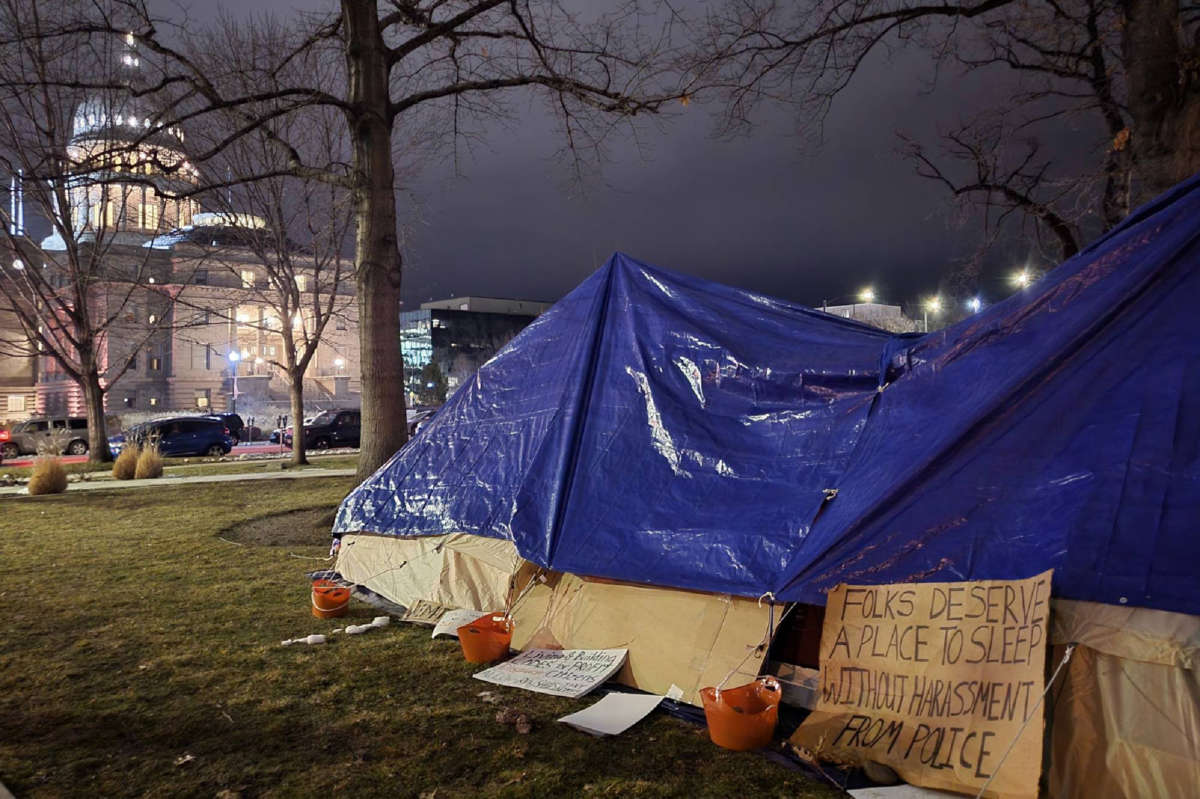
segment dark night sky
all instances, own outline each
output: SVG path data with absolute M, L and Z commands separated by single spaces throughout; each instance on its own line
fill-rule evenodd
M 998 97 L 1000 76 L 943 79 L 933 93 L 924 90 L 932 69 L 920 56 L 902 54 L 890 60 L 872 59 L 835 103 L 820 148 L 802 148 L 791 108 L 763 108 L 751 133 L 728 142 L 713 138 L 712 110 L 696 102 L 667 122 L 663 133 L 647 127 L 640 150 L 630 137 L 615 141 L 599 171 L 578 183 L 563 159 L 553 157 L 563 144 L 539 102 L 516 100 L 519 122 L 497 123 L 469 153 L 461 152 L 457 172 L 452 162 L 425 163 L 408 185 L 410 200 L 401 204 L 406 263 L 406 306 L 432 298 L 470 294 L 555 300 L 566 293 L 616 249 L 657 265 L 810 304 L 847 296 L 872 283 L 883 301 L 896 302 L 935 292 L 958 259 L 972 252 L 982 236 L 977 223 L 959 224 L 943 189 L 918 177 L 896 153 L 895 131 L 904 130 L 931 142 L 936 130 Z M 320 0 L 248 0 L 240 9 L 284 14 L 293 7 L 321 8 Z M 992 259 L 994 285 L 1026 254 L 1017 247 Z M 208 10 L 191 5 L 192 16 L 203 18 Z

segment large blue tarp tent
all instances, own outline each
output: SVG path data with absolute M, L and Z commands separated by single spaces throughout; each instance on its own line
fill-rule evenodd
M 1200 614 L 1200 310 L 1200 179 L 1194 179 L 1136 212 L 1124 224 L 1029 288 L 950 328 L 922 336 L 896 336 L 804 307 L 648 266 L 620 253 L 537 320 L 455 393 L 431 423 L 342 503 L 333 531 L 403 536 L 464 532 L 511 540 L 527 560 L 555 570 L 655 585 L 823 603 L 823 591 L 836 584 L 1024 577 L 1054 567 L 1057 596 Z

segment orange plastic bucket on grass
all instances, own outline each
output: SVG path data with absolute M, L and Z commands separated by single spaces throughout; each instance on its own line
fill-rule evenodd
M 347 612 L 350 599 L 350 590 L 332 581 L 321 579 L 313 582 L 312 591 L 312 614 L 319 618 L 329 618 L 340 617 Z
M 489 613 L 470 623 L 457 628 L 457 632 L 465 659 L 472 663 L 489 663 L 497 660 L 508 654 L 512 638 L 513 624 L 511 618 L 501 614 Z
M 762 748 L 769 744 L 775 731 L 782 692 L 778 680 L 773 677 L 761 677 L 748 684 L 730 689 L 705 688 L 700 691 L 711 741 L 720 746 L 737 752 Z

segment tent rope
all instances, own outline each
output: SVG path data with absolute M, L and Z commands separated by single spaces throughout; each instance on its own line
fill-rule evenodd
M 757 644 L 749 647 L 746 654 L 715 687 L 716 696 L 719 697 L 722 688 L 742 667 L 751 656 L 760 649 L 768 645 L 774 636 L 774 596 L 772 592 L 767 592 L 760 596 L 757 603 L 758 607 L 762 607 L 763 600 L 768 598 L 768 615 L 767 628 L 763 639 Z M 786 614 L 787 610 L 785 605 L 784 612 L 781 616 Z
M 516 598 L 506 603 L 504 614 L 505 618 L 510 618 L 512 612 L 516 607 L 526 596 L 543 573 L 543 569 L 539 567 L 530 578 L 524 589 L 519 592 Z M 509 595 L 511 598 L 511 590 Z
M 1034 707 L 1032 712 L 1027 716 L 998 763 L 987 780 L 975 795 L 975 799 L 981 799 L 1008 757 L 1036 712 L 1042 705 L 1060 673 L 1070 659 L 1076 646 L 1074 642 L 1067 646 L 1062 659 L 1059 663 Z

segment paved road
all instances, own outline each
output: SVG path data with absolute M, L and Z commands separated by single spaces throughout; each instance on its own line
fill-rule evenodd
M 118 490 L 172 486 L 193 483 L 208 483 L 263 480 L 353 476 L 356 471 L 352 468 L 337 469 L 315 468 L 304 468 L 279 471 L 224 474 L 215 474 L 191 476 L 169 475 L 155 479 L 129 480 L 98 480 L 70 483 L 66 493 L 71 494 L 79 491 Z M 25 486 L 0 487 L 0 496 L 10 495 L 27 496 Z
M 244 454 L 264 455 L 290 453 L 290 448 L 286 448 L 279 444 L 274 444 L 267 442 L 242 443 L 234 447 L 229 457 L 234 457 Z M 7 459 L 3 461 L 3 466 L 15 467 L 32 466 L 34 461 L 34 456 L 24 455 L 14 459 Z M 64 464 L 82 463 L 88 460 L 86 455 L 76 456 L 64 455 L 60 457 Z M 166 465 L 172 465 L 172 461 L 168 460 Z

